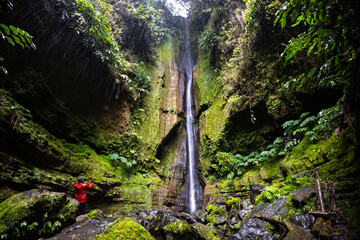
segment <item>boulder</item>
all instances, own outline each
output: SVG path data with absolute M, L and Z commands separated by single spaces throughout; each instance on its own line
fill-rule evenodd
M 313 215 L 307 214 L 303 214 L 299 215 L 291 216 L 289 220 L 295 225 L 306 229 L 311 229 L 315 223 L 315 217 Z
M 189 239 L 193 239 L 195 234 L 195 230 L 193 229 L 191 225 L 190 225 L 185 221 L 183 221 L 179 219 L 176 220 L 168 224 L 167 226 L 163 227 L 166 237 L 165 239 L 180 240 Z
M 248 218 L 251 218 L 255 214 L 268 217 L 273 217 L 278 216 L 276 217 L 283 218 L 288 212 L 287 205 L 289 204 L 287 200 L 288 199 L 282 198 L 284 199 L 277 199 L 272 203 L 266 203 L 260 204 L 255 207 L 254 208 L 248 216 Z
M 316 191 L 316 189 L 311 187 L 303 187 L 293 192 L 292 193 L 293 198 L 296 202 L 301 203 L 305 200 L 308 196 L 315 195 Z
M 226 224 L 227 212 L 223 207 L 216 204 L 208 204 L 206 208 L 206 210 L 208 214 L 206 218 L 206 222 L 210 224 L 211 226 L 218 225 Z
M 138 223 L 130 219 L 117 219 L 111 227 L 102 233 L 103 234 L 98 235 L 96 239 L 107 240 L 117 239 L 138 240 L 140 239 L 145 240 L 154 240 L 154 239 L 148 231 L 142 226 Z
M 206 224 L 206 219 L 208 215 L 208 214 L 205 210 L 201 209 L 202 210 L 198 210 L 193 213 L 193 216 L 196 221 L 204 224 L 205 222 Z
M 146 217 L 148 221 L 145 223 L 147 224 L 143 226 L 157 239 L 166 239 L 167 234 L 164 228 L 173 222 L 176 222 L 178 219 L 172 216 L 168 213 L 158 210 L 160 211 L 152 211 L 148 217 Z
M 260 239 L 265 240 L 275 240 L 276 238 L 269 232 L 264 228 L 261 226 L 265 224 L 260 220 L 258 219 L 249 219 L 251 220 L 247 221 L 240 227 L 239 231 L 234 234 L 230 236 L 228 240 L 256 240 Z
M 295 228 L 295 229 L 289 232 L 284 239 L 285 240 L 315 240 L 315 237 L 308 231 L 302 228 Z
M 90 239 L 94 238 L 99 234 L 103 232 L 109 224 L 115 220 L 106 216 L 101 210 L 98 209 L 90 211 L 88 215 L 82 215 L 77 218 L 77 222 L 70 226 L 62 230 L 61 232 L 50 238 L 47 240 L 62 240 L 85 239 Z
M 244 209 L 237 212 L 237 213 L 240 220 L 244 219 L 246 215 L 250 212 L 250 210 Z
M 195 218 L 191 215 L 187 213 L 183 212 L 179 213 L 178 213 L 177 217 L 181 219 L 186 221 L 189 225 L 190 224 L 196 223 L 196 222 Z
M 197 238 L 194 237 L 193 239 L 206 240 L 219 240 L 221 239 L 217 232 L 217 230 L 216 228 L 212 226 L 208 226 L 201 223 L 196 223 L 192 225 L 192 227 L 195 231 Z
M 328 221 L 325 221 L 321 228 L 319 233 L 320 237 L 320 238 L 327 239 L 331 238 L 333 230 L 332 227 L 331 220 L 326 220 Z
M 32 239 L 34 238 L 51 236 L 53 233 L 58 231 L 62 228 L 75 222 L 76 214 L 79 204 L 75 199 L 68 198 L 65 193 L 53 192 L 42 189 L 37 190 L 31 190 L 17 194 L 0 203 L 0 235 L 5 236 L 9 239 Z

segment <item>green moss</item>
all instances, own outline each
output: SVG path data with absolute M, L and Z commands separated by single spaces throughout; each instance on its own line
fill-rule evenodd
M 139 240 L 149 240 L 154 239 L 148 231 L 142 226 L 136 222 L 133 221 L 128 219 L 126 219 L 121 221 L 119 220 L 112 225 L 112 227 L 96 237 L 97 240 L 107 240 L 118 239 Z
M 206 219 L 206 220 L 209 224 L 211 226 L 217 225 L 216 224 L 217 221 L 216 221 L 218 217 L 225 217 L 227 214 L 225 210 L 213 204 L 208 204 L 206 208 L 207 213 L 208 211 L 208 215 Z
M 219 240 L 221 239 L 216 231 L 214 227 L 212 227 L 200 224 L 201 223 L 196 223 L 192 225 L 196 233 L 199 237 L 199 239 L 210 240 Z
M 200 51 L 197 73 L 197 77 L 195 81 L 198 89 L 197 93 L 199 94 L 200 105 L 209 104 L 215 102 L 218 96 L 222 94 L 221 90 L 223 86 L 221 80 L 218 76 L 218 71 L 211 65 L 210 58 L 202 55 L 202 51 Z
M 53 193 L 46 191 L 30 190 L 30 191 L 14 195 L 0 204 L 0 235 L 6 234 L 10 239 L 16 237 L 25 236 L 23 237 L 33 238 L 33 235 L 39 236 L 43 236 L 52 232 L 57 229 L 71 217 L 77 211 L 78 203 L 68 199 L 64 193 Z
M 96 209 L 91 211 L 87 214 L 86 218 L 87 217 L 89 219 L 94 219 L 97 215 L 97 210 Z
M 235 210 L 239 210 L 239 198 L 229 197 L 229 198 L 226 202 L 227 207 L 231 210 L 233 209 Z
M 293 150 L 281 163 L 281 167 L 285 170 L 291 172 L 300 172 L 308 170 L 315 166 L 319 166 L 319 175 L 324 179 L 339 179 L 355 171 L 357 169 L 352 164 L 354 161 L 354 153 L 353 134 L 350 129 L 348 129 L 341 132 L 338 139 L 334 134 L 324 141 L 320 141 L 314 144 L 306 137 L 298 146 L 296 146 Z M 342 169 L 342 172 L 337 170 Z
M 315 185 L 314 184 L 314 180 L 310 177 L 307 176 L 297 177 L 295 175 L 291 175 L 286 178 L 284 182 L 282 182 L 274 183 L 273 185 L 265 187 L 265 189 L 256 199 L 256 204 L 260 204 L 266 202 L 273 202 L 274 199 L 286 198 L 290 199 L 291 197 L 289 193 L 297 190 L 303 187 L 307 187 Z
M 184 233 L 185 232 L 191 232 L 191 226 L 187 224 L 187 223 L 180 220 L 175 221 L 177 222 L 173 222 L 168 225 L 164 227 L 165 232 L 170 232 L 176 234 L 180 234 L 180 235 Z

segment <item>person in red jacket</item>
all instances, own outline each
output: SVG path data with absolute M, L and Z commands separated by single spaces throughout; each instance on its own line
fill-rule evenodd
M 87 206 L 87 189 L 91 189 L 93 185 L 93 179 L 91 179 L 91 183 L 89 184 L 84 183 L 84 178 L 82 177 L 78 177 L 77 179 L 78 183 L 73 185 L 73 186 L 75 189 L 75 199 L 79 201 L 80 205 L 79 210 L 81 215 L 86 214 Z

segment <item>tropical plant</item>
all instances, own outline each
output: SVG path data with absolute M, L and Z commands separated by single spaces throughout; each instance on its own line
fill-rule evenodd
M 215 163 L 211 165 L 211 166 L 220 177 L 225 177 L 229 179 L 242 175 L 246 170 L 252 166 L 276 157 L 285 155 L 289 152 L 306 137 L 312 142 L 319 140 L 321 136 L 335 128 L 335 124 L 332 120 L 340 114 L 340 106 L 338 104 L 333 107 L 321 110 L 318 115 L 312 115 L 308 112 L 302 113 L 299 118 L 300 119 L 289 120 L 283 123 L 282 127 L 284 130 L 284 136 L 280 136 L 275 139 L 272 144 L 267 146 L 266 150 L 259 152 L 253 152 L 248 155 L 235 154 L 224 152 L 217 152 L 214 159 Z
M 357 1 L 345 1 L 327 0 L 317 1 L 309 0 L 305 1 L 295 0 L 285 1 L 282 7 L 277 13 L 275 24 L 280 24 L 282 28 L 290 26 L 298 31 L 298 35 L 290 39 L 282 55 L 286 61 L 295 61 L 304 57 L 312 55 L 317 56 L 319 63 L 310 68 L 306 74 L 302 74 L 297 77 L 297 81 L 293 81 L 293 84 L 301 85 L 305 79 L 313 79 L 317 86 L 327 86 L 332 87 L 342 85 L 348 81 L 351 64 L 354 60 L 356 52 L 360 47 L 358 39 L 360 38 L 359 17 L 360 6 Z
M 20 46 L 23 48 L 31 48 L 36 49 L 36 47 L 32 40 L 32 36 L 27 32 L 23 30 L 12 25 L 8 25 L 1 23 L 0 24 L 0 35 L 2 39 L 3 39 L 14 47 L 16 46 Z M 2 0 L 0 3 L 2 3 L 6 2 L 7 7 L 12 8 L 12 4 L 10 0 L 4 1 L 6 0 Z M 0 71 L 6 74 L 8 73 L 6 69 L 3 65 L 0 65 Z M 0 14 L 3 9 L 2 8 L 2 4 L 0 4 Z M 0 57 L 0 62 L 4 62 L 4 58 Z

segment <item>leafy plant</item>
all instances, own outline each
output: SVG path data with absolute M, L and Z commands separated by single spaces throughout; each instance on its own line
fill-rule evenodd
M 23 30 L 12 25 L 8 25 L 1 23 L 0 24 L 0 34 L 1 38 L 5 40 L 14 47 L 16 46 L 20 46 L 23 48 L 28 47 L 26 48 L 31 48 L 36 49 L 36 47 L 32 40 L 32 36 L 27 32 Z M 0 69 L 4 74 L 8 73 L 6 69 L 3 65 L 0 65 Z M 10 0 L 6 0 L 7 4 L 6 4 L 10 9 L 12 8 L 12 4 Z M 1 62 L 5 61 L 3 60 L 5 59 L 0 57 L 0 62 Z M 0 10 L 1 12 L 2 8 L 0 5 Z
M 199 41 L 200 48 L 205 52 L 203 53 L 208 53 L 215 45 L 216 47 L 217 41 L 217 37 L 215 33 L 212 29 L 208 29 L 201 33 L 201 34 L 198 41 Z
M 128 160 L 127 158 L 120 156 L 116 153 L 112 153 L 110 156 L 111 160 L 121 162 L 119 163 L 123 164 L 123 166 L 127 167 L 131 167 L 136 164 L 136 160 L 132 159 L 133 160 Z
M 310 68 L 306 74 L 301 74 L 296 78 L 297 80 L 292 82 L 301 86 L 306 78 L 315 80 L 316 85 L 332 87 L 342 85 L 348 78 L 349 71 L 348 66 L 352 65 L 347 63 L 354 61 L 355 52 L 359 43 L 354 39 L 359 39 L 359 25 L 355 22 L 359 22 L 359 15 L 355 13 L 359 11 L 359 5 L 354 1 L 349 1 L 341 2 L 333 0 L 317 1 L 309 1 L 291 0 L 285 2 L 282 7 L 277 13 L 275 24 L 280 24 L 282 28 L 291 27 L 299 31 L 298 35 L 290 39 L 282 55 L 286 61 L 294 60 L 301 58 L 306 54 L 307 56 L 314 55 L 318 56 L 320 63 Z
M 334 128 L 334 124 L 332 121 L 335 117 L 340 114 L 340 107 L 338 103 L 336 106 L 326 109 L 320 111 L 318 115 L 312 115 L 308 112 L 302 113 L 299 118 L 300 119 L 289 120 L 283 123 L 282 126 L 284 130 L 284 136 L 276 138 L 273 143 L 267 146 L 267 149 L 261 152 L 253 152 L 248 155 L 244 156 L 240 154 L 233 155 L 233 154 L 225 152 L 217 152 L 214 159 L 215 163 L 211 165 L 212 167 L 220 177 L 225 177 L 229 179 L 242 175 L 247 169 L 262 162 L 278 156 L 282 156 L 289 152 L 306 137 L 313 142 L 317 141 L 324 134 Z

